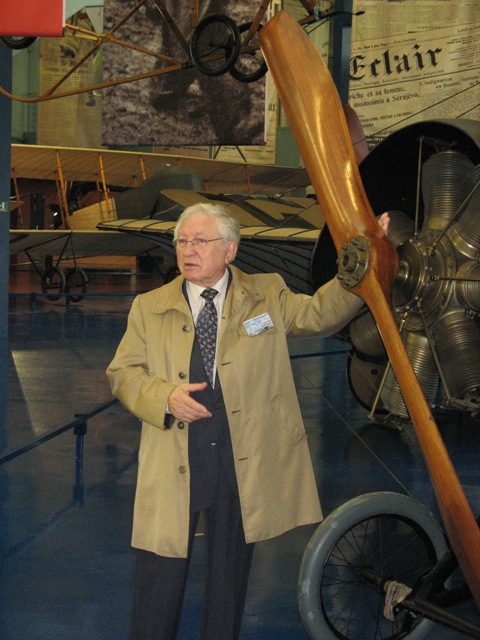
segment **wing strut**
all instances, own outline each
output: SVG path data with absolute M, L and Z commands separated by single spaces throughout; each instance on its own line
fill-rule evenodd
M 376 321 L 410 415 L 432 482 L 448 537 L 478 607 L 480 608 L 480 532 L 413 369 L 398 331 L 390 303 L 392 288 L 398 265 L 396 250 L 380 229 L 363 188 L 341 103 L 330 75 L 320 55 L 296 21 L 284 12 L 278 12 L 259 33 L 260 43 L 316 194 L 319 200 L 339 256 L 340 274 L 343 283 L 366 302 Z

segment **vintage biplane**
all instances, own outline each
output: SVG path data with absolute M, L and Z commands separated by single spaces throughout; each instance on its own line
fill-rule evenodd
M 200 201 L 222 202 L 238 219 L 242 228 L 242 247 L 238 259 L 240 265 L 248 271 L 280 271 L 295 291 L 311 291 L 310 263 L 311 253 L 324 222 L 318 203 L 309 197 L 290 197 L 291 192 L 303 193 L 309 182 L 305 169 L 230 162 L 183 156 L 115 151 L 56 148 L 26 145 L 12 145 L 12 184 L 18 203 L 22 198 L 19 185 L 24 178 L 50 184 L 56 208 L 57 228 L 47 229 L 25 228 L 22 218 L 22 204 L 16 206 L 17 227 L 10 232 L 10 253 L 16 255 L 25 254 L 41 275 L 42 289 L 48 299 L 56 300 L 67 293 L 72 302 L 81 300 L 86 290 L 88 278 L 83 259 L 95 256 L 131 256 L 142 260 L 142 264 L 163 256 L 175 256 L 171 240 L 176 219 L 185 206 Z M 72 184 L 90 185 L 90 190 L 83 195 L 87 201 L 94 198 L 94 203 L 71 210 Z

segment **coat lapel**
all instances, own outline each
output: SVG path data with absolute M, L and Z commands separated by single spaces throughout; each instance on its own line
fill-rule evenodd
M 232 274 L 232 280 L 225 301 L 222 317 L 222 322 L 220 326 L 220 339 L 224 330 L 228 324 L 241 308 L 246 304 L 250 304 L 250 300 L 257 301 L 264 299 L 264 294 L 258 286 L 256 282 L 253 282 L 244 276 L 243 272 L 234 266 L 230 266 Z

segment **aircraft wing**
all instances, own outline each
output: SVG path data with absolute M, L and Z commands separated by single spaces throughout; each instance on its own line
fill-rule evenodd
M 11 148 L 11 160 L 12 174 L 17 178 L 22 178 L 57 181 L 61 177 L 62 181 L 92 182 L 104 183 L 117 187 L 134 187 L 167 167 L 189 170 L 197 175 L 201 182 L 200 188 L 216 190 L 239 191 L 239 184 L 244 187 L 248 183 L 257 189 L 266 188 L 271 193 L 309 185 L 310 181 L 304 168 L 297 168 L 242 162 L 231 162 L 177 154 L 166 154 L 98 149 L 56 147 L 37 145 L 13 144 Z
M 65 260 L 70 260 L 99 256 L 160 256 L 175 252 L 172 243 L 174 223 L 135 219 L 114 221 L 98 224 L 99 229 L 86 231 L 58 230 L 10 230 L 10 253 L 14 255 L 24 253 L 31 262 L 41 262 L 48 256 L 55 256 Z M 295 292 L 312 293 L 311 262 L 313 252 L 320 233 L 320 229 L 286 228 L 277 228 L 258 225 L 241 228 L 241 241 L 235 264 L 248 273 L 271 272 L 280 273 Z
M 298 227 L 273 227 L 258 224 L 254 226 L 242 226 L 240 230 L 241 240 L 238 252 L 234 264 L 248 273 L 280 273 L 291 289 L 297 292 L 312 293 L 311 259 L 321 230 Z M 173 251 L 172 240 L 174 223 L 151 220 L 122 219 L 100 223 L 97 229 L 110 233 L 114 230 L 119 235 L 135 240 L 139 238 L 154 240 L 164 250 Z
M 105 231 L 116 230 L 119 234 L 135 238 L 141 237 L 153 239 L 166 251 L 174 251 L 170 241 L 174 225 L 179 214 L 185 207 L 201 202 L 223 205 L 240 224 L 241 240 L 235 264 L 248 273 L 275 272 L 281 274 L 291 289 L 298 292 L 313 293 L 311 263 L 315 247 L 324 223 L 324 217 L 317 202 L 309 198 L 287 198 L 252 195 L 235 195 L 177 189 L 162 189 L 156 203 L 155 212 L 147 219 L 127 218 L 128 207 L 117 207 L 116 215 L 118 219 L 99 222 L 97 229 Z M 117 205 L 122 201 L 117 198 Z
M 192 191 L 180 189 L 162 189 L 161 193 L 164 210 L 160 207 L 151 217 L 163 219 L 173 203 L 181 207 L 180 211 L 187 207 L 200 202 L 223 205 L 237 220 L 241 226 L 252 226 L 261 225 L 272 227 L 291 227 L 309 229 L 322 229 L 325 223 L 323 214 L 317 202 L 307 197 L 289 197 L 254 195 L 213 193 L 209 191 Z
M 85 231 L 59 230 L 11 230 L 9 249 L 11 255 L 25 253 L 31 261 L 41 261 L 47 256 L 57 256 L 67 260 L 100 256 L 121 256 L 162 255 L 168 247 L 172 253 L 171 239 L 173 232 L 173 224 L 164 222 L 166 235 L 162 245 L 154 239 L 144 236 L 127 236 L 114 231 L 107 231 L 89 230 Z M 172 229 L 169 235 L 168 229 Z
M 166 189 L 161 191 L 161 205 L 152 217 L 140 218 L 127 217 L 128 206 L 121 213 L 120 219 L 102 220 L 96 217 L 96 228 L 42 231 L 38 230 L 10 230 L 10 254 L 24 253 L 31 262 L 41 261 L 47 256 L 55 256 L 59 261 L 98 256 L 157 256 L 176 253 L 172 244 L 173 230 L 179 213 L 187 206 L 198 202 L 221 203 L 239 222 L 241 229 L 241 242 L 235 263 L 247 273 L 270 272 L 280 273 L 293 291 L 312 293 L 311 263 L 317 241 L 324 224 L 324 219 L 317 202 L 309 198 L 281 198 L 275 197 L 215 194 L 210 192 L 198 192 L 179 189 Z M 133 213 L 135 205 L 131 203 Z

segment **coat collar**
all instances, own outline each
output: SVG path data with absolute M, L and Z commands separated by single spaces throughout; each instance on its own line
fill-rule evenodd
M 225 320 L 231 317 L 244 305 L 246 300 L 250 299 L 256 301 L 264 299 L 264 294 L 260 287 L 257 279 L 245 273 L 236 267 L 230 266 L 232 274 L 232 280 L 225 302 L 223 316 Z
M 246 274 L 236 267 L 231 265 L 232 281 L 229 288 L 225 302 L 223 317 L 228 318 L 235 314 L 241 307 L 248 298 L 257 301 L 262 300 L 264 296 L 257 279 Z M 156 290 L 156 294 L 153 301 L 152 310 L 155 313 L 164 313 L 169 310 L 175 309 L 185 314 L 190 314 L 188 305 L 182 289 L 183 277 L 179 276 L 174 280 Z

